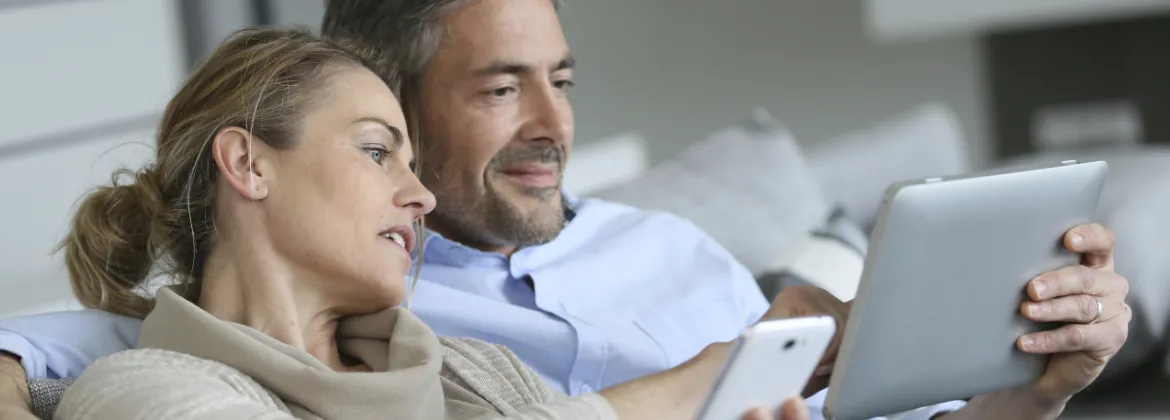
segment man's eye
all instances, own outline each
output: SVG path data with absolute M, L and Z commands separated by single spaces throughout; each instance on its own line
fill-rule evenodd
M 513 88 L 511 87 L 504 87 L 500 88 L 494 89 L 490 91 L 490 95 L 497 97 L 503 97 L 507 95 L 512 92 Z

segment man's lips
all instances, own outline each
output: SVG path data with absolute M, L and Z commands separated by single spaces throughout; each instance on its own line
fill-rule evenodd
M 554 165 L 525 164 L 511 166 L 503 169 L 500 173 L 506 176 L 514 183 L 527 187 L 540 188 L 557 186 L 559 169 Z

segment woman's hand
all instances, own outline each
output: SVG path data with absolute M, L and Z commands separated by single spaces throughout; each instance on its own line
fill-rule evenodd
M 754 409 L 745 415 L 743 420 L 808 420 L 810 417 L 810 412 L 806 404 L 802 398 L 798 397 L 793 397 L 785 402 L 781 407 L 771 410 L 762 407 Z

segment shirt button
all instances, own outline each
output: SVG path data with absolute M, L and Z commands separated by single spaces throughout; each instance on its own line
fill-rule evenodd
M 593 392 L 593 389 L 587 384 L 583 384 L 580 389 L 580 393 L 583 394 L 587 394 Z

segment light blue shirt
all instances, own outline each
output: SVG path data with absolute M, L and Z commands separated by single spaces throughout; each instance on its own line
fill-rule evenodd
M 554 387 L 572 395 L 587 393 L 677 366 L 695 356 L 710 343 L 733 340 L 743 328 L 756 322 L 769 307 L 750 273 L 723 248 L 691 223 L 666 213 L 642 211 L 622 205 L 590 199 L 569 199 L 571 219 L 559 236 L 550 243 L 520 250 L 510 258 L 473 249 L 432 234 L 426 244 L 421 279 L 413 297 L 412 309 L 440 335 L 472 337 L 507 346 Z M 96 358 L 134 346 L 140 321 L 89 309 L 0 320 L 0 349 L 20 355 L 29 377 L 74 377 Z M 949 403 L 898 416 L 907 419 L 926 419 L 941 410 L 959 408 L 962 403 Z M 823 393 L 809 399 L 810 408 L 819 416 Z

